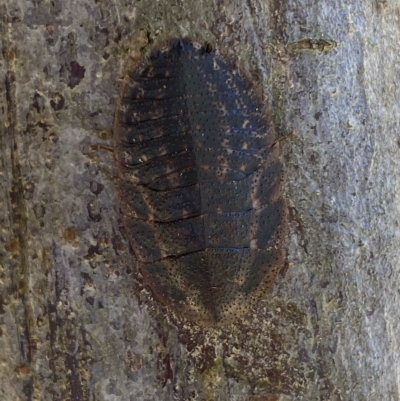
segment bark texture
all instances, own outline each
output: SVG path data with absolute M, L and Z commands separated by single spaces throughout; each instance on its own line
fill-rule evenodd
M 351 401 L 399 399 L 399 259 L 400 237 L 399 171 L 400 61 L 398 46 L 400 38 L 400 8 L 397 1 L 291 0 L 207 1 L 203 0 L 133 1 L 116 0 L 40 1 L 3 1 L 1 7 L 0 114 L 0 400 L 142 401 L 165 400 L 276 401 L 309 400 Z M 280 138 L 294 130 L 294 134 L 281 144 L 287 169 L 286 196 L 289 207 L 289 227 L 286 240 L 287 265 L 271 292 L 251 314 L 230 327 L 202 329 L 180 320 L 156 302 L 141 280 L 123 228 L 116 195 L 114 158 L 110 151 L 115 101 L 128 60 L 137 58 L 151 45 L 175 36 L 189 36 L 213 43 L 249 71 L 262 90 Z

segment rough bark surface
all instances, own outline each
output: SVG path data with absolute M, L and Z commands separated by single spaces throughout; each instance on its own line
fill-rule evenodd
M 399 174 L 400 58 L 398 53 L 400 10 L 397 1 L 267 1 L 105 1 L 5 1 L 1 7 L 0 122 L 0 400 L 219 400 L 223 401 L 372 400 L 398 401 L 399 397 L 399 247 Z M 116 194 L 114 158 L 110 150 L 115 102 L 128 57 L 138 58 L 150 45 L 174 36 L 192 36 L 219 46 L 250 73 L 262 89 L 274 119 L 278 135 L 282 137 L 292 131 L 296 133 L 281 143 L 287 170 L 286 194 L 290 215 L 286 241 L 287 265 L 272 291 L 250 315 L 235 324 L 220 329 L 202 329 L 180 320 L 156 302 L 142 281 L 122 226 Z

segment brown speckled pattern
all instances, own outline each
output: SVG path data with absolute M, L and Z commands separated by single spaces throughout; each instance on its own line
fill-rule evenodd
M 130 242 L 139 261 L 142 273 L 157 299 L 170 306 L 180 315 L 201 325 L 214 325 L 230 323 L 256 303 L 272 285 L 281 267 L 283 256 L 282 245 L 286 219 L 286 207 L 281 194 L 284 174 L 272 126 L 259 96 L 247 76 L 208 45 L 202 46 L 186 39 L 177 39 L 160 48 L 156 48 L 136 66 L 126 79 L 122 88 L 115 119 L 115 152 L 119 175 L 119 189 L 121 208 Z

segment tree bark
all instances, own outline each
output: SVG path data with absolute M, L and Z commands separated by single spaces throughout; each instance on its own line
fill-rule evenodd
M 400 108 L 399 71 L 400 9 L 395 1 L 271 0 L 227 1 L 150 1 L 11 1 L 1 5 L 0 125 L 0 227 L 0 400 L 213 400 L 228 401 L 351 400 L 399 400 L 399 247 L 399 124 Z M 248 70 L 262 89 L 279 137 L 294 133 L 281 143 L 287 171 L 286 192 L 290 218 L 286 241 L 287 264 L 271 292 L 249 316 L 228 327 L 203 329 L 178 318 L 157 302 L 142 281 L 123 228 L 116 193 L 116 172 L 111 148 L 114 105 L 129 58 L 137 58 L 152 45 L 176 36 L 188 36 L 212 43 Z

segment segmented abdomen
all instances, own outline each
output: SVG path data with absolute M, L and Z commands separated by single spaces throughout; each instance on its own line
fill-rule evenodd
M 245 74 L 215 52 L 185 39 L 176 39 L 161 49 L 156 49 L 132 71 L 122 89 L 115 122 L 115 151 L 119 174 L 119 189 L 121 208 L 130 242 L 140 263 L 142 273 L 157 298 L 185 317 L 204 325 L 223 324 L 234 320 L 256 302 L 272 284 L 282 264 L 282 240 L 286 217 L 285 206 L 281 193 L 283 169 L 278 146 L 273 146 L 275 138 L 260 97 L 256 94 L 251 82 Z

